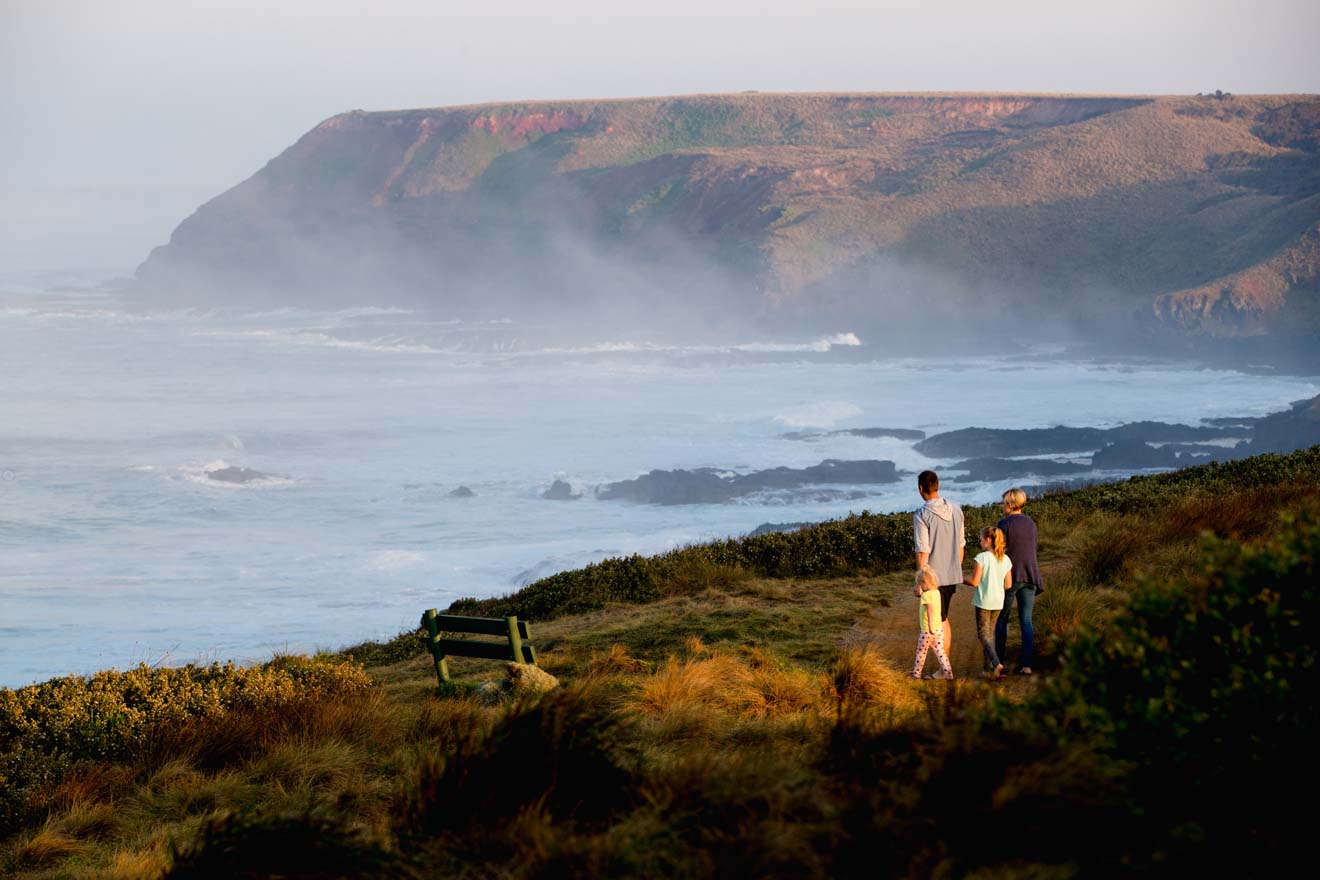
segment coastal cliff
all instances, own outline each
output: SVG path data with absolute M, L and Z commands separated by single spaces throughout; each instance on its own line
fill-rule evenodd
M 1320 98 L 1310 96 L 1081 97 L 1032 95 L 750 94 L 623 100 L 532 102 L 384 112 L 352 111 L 324 121 L 252 177 L 200 207 L 138 270 L 137 295 L 151 303 L 330 306 L 369 301 L 431 306 L 454 314 L 525 318 L 576 314 L 654 317 L 689 314 L 698 307 L 775 322 L 890 330 L 992 303 L 994 312 L 1081 323 L 1105 320 L 1208 336 L 1310 336 L 1320 330 Z

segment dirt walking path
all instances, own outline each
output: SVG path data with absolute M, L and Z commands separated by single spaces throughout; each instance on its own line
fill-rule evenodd
M 912 575 L 907 571 L 878 577 L 879 595 L 888 597 L 887 602 L 883 599 L 868 615 L 857 620 L 844 637 L 844 644 L 873 643 L 889 659 L 902 669 L 910 671 L 915 653 L 918 632 L 917 619 L 918 601 L 912 591 Z M 976 632 L 974 610 L 972 603 L 973 587 L 959 587 L 952 604 L 952 647 L 949 657 L 957 679 L 981 679 L 983 672 L 983 654 Z M 1018 650 L 1018 629 L 1015 619 L 1011 628 L 1005 668 L 1011 672 Z M 938 664 L 933 652 L 927 657 L 924 674 L 938 671 Z M 1026 677 L 1010 676 L 1010 680 L 1017 679 L 1025 682 Z

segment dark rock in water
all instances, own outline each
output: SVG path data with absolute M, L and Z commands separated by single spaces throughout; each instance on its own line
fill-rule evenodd
M 606 500 L 620 500 L 667 505 L 710 503 L 724 503 L 746 493 L 741 489 L 709 469 L 695 470 L 653 470 L 638 478 L 606 484 L 597 491 L 597 497 Z
M 871 493 L 857 490 L 832 489 L 821 487 L 805 487 L 794 489 L 759 490 L 750 494 L 755 496 L 756 502 L 771 505 L 791 505 L 817 503 L 821 504 L 860 500 L 869 497 Z
M 1177 454 L 1166 447 L 1158 448 L 1138 440 L 1123 440 L 1107 446 L 1097 451 L 1092 458 L 1092 466 L 1097 469 L 1138 469 L 1175 467 L 1179 464 Z
M 1311 399 L 1293 403 L 1290 409 L 1263 418 L 1255 425 L 1251 442 L 1246 452 L 1253 455 L 1261 453 L 1274 452 L 1284 453 L 1320 444 L 1320 396 Z
M 1105 445 L 1105 433 L 1104 429 L 1086 428 L 1054 427 L 1045 429 L 1004 429 L 968 428 L 935 435 L 915 445 L 916 451 L 934 458 L 952 457 L 983 458 L 1065 453 L 1091 452 Z
M 827 460 L 818 465 L 799 469 L 780 467 L 729 477 L 711 469 L 685 470 L 654 470 L 636 479 L 610 483 L 597 490 L 597 497 L 606 500 L 619 500 L 668 505 L 708 503 L 724 503 L 758 491 L 794 489 L 808 485 L 892 483 L 900 480 L 894 462 L 869 460 L 855 461 Z
M 544 492 L 541 497 L 548 500 L 576 500 L 582 496 L 574 493 L 570 484 L 561 480 L 555 480 L 552 484 L 549 489 Z
M 1123 425 L 1107 430 L 1106 435 L 1106 442 L 1129 440 L 1152 443 L 1186 442 L 1237 437 L 1244 437 L 1247 432 L 1223 427 L 1205 427 L 1149 421 L 1142 421 Z
M 476 496 L 476 493 L 470 488 L 465 485 L 460 485 L 449 493 L 449 497 L 460 498 L 471 498 Z
M 1091 469 L 1090 465 L 1044 459 L 1021 459 L 980 458 L 965 460 L 949 466 L 949 470 L 965 470 L 969 473 L 954 478 L 952 482 L 984 482 L 1014 479 L 1026 476 L 1054 476 L 1085 472 Z
M 970 428 L 935 435 L 915 445 L 915 450 L 925 455 L 938 458 L 946 457 L 983 458 L 1093 452 L 1109 444 L 1118 442 L 1161 443 L 1244 437 L 1247 430 L 1222 427 L 1203 427 L 1147 421 L 1127 424 L 1112 429 L 1060 427 L 1041 429 L 1004 429 Z
M 829 459 L 818 465 L 797 469 L 782 467 L 764 470 L 734 477 L 732 481 L 734 485 L 750 490 L 786 488 L 817 484 L 869 484 L 897 482 L 899 478 L 895 464 L 891 461 L 871 460 L 850 461 Z
M 757 537 L 777 533 L 794 532 L 817 525 L 816 523 L 806 522 L 795 522 L 791 523 L 763 523 L 748 533 L 745 537 Z
M 920 441 L 926 437 L 925 432 L 913 429 L 891 428 L 860 428 L 829 431 L 802 431 L 788 432 L 782 435 L 783 439 L 798 440 L 808 440 L 822 437 L 846 435 L 868 438 L 880 438 L 887 437 L 907 441 Z
M 267 473 L 243 467 L 230 466 L 206 472 L 207 478 L 216 481 L 235 484 L 242 484 L 280 478 L 276 475 Z
M 926 437 L 926 433 L 922 430 L 894 428 L 858 428 L 834 433 L 844 433 L 849 435 L 870 438 L 876 438 L 887 437 L 901 440 L 920 441 Z

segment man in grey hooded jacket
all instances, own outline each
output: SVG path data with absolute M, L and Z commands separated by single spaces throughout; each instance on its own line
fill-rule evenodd
M 936 472 L 927 470 L 918 475 L 918 489 L 925 502 L 913 515 L 914 547 L 918 569 L 929 564 L 939 577 L 943 628 L 943 644 L 946 655 L 951 656 L 951 631 L 949 616 L 951 602 L 958 585 L 963 582 L 962 566 L 966 542 L 963 514 L 959 506 L 941 497 L 939 493 L 940 482 Z

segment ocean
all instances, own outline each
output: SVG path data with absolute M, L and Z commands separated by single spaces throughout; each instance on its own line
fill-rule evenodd
M 932 433 L 963 427 L 1109 426 L 1144 419 L 1196 423 L 1205 418 L 1265 414 L 1320 392 L 1318 379 L 1145 361 L 1071 360 L 1050 348 L 985 357 L 935 349 L 929 358 L 891 358 L 844 328 L 822 338 L 752 338 L 688 347 L 611 334 L 579 348 L 545 343 L 537 328 L 508 320 L 473 324 L 386 307 L 314 311 L 135 313 L 111 290 L 81 279 L 0 284 L 0 686 L 144 662 L 261 661 L 276 652 L 329 649 L 410 629 L 424 608 L 445 606 L 457 597 L 501 594 L 545 575 L 613 555 L 654 552 L 748 531 L 765 522 L 818 521 L 858 511 L 904 511 L 918 505 L 914 482 L 770 492 L 723 504 L 663 507 L 596 500 L 593 488 L 660 468 L 756 469 L 815 465 L 825 459 L 890 459 L 909 472 L 941 464 L 915 452 L 910 441 L 823 433 L 864 426 L 917 429 Z M 947 483 L 945 494 L 965 504 L 995 500 L 1008 483 Z M 224 468 L 249 468 L 265 475 L 239 485 L 212 478 Z M 583 496 L 563 502 L 540 497 L 557 478 Z

